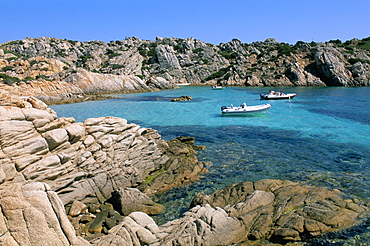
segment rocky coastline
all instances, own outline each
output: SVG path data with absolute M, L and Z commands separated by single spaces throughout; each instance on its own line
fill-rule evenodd
M 339 40 L 333 40 L 323 43 L 306 43 L 299 41 L 293 45 L 279 42 L 272 38 L 263 41 L 246 44 L 237 39 L 217 45 L 211 44 L 192 38 L 182 39 L 157 37 L 155 41 L 142 40 L 135 37 L 108 42 L 94 41 L 83 42 L 45 37 L 40 37 L 6 42 L 0 45 L 0 87 L 18 96 L 34 96 L 48 103 L 84 100 L 104 94 L 142 92 L 176 88 L 178 84 L 202 85 L 245 86 L 370 86 L 370 38 L 354 39 L 343 42 Z
M 370 214 L 367 205 L 340 192 L 281 180 L 265 180 L 235 184 L 208 195 L 201 193 L 194 198 L 189 210 L 180 218 L 158 226 L 150 216 L 164 212 L 165 208 L 151 200 L 150 195 L 193 182 L 205 175 L 212 164 L 199 161 L 196 154 L 206 146 L 196 146 L 194 137 L 180 136 L 169 141 L 163 140 L 156 130 L 129 123 L 125 119 L 114 117 L 91 118 L 77 123 L 74 118 L 59 117 L 47 104 L 99 99 L 104 94 L 142 92 L 176 88 L 177 84 L 247 86 L 369 86 L 369 52 L 366 47 L 368 39 L 340 43 L 310 44 L 298 43 L 294 46 L 280 43 L 272 39 L 247 45 L 237 40 L 215 46 L 193 39 L 158 38 L 155 42 L 134 38 L 106 43 L 98 41 L 82 42 L 49 38 L 27 39 L 0 44 L 0 154 L 0 245 L 154 245 L 224 245 L 259 242 L 278 244 L 302 243 L 325 234 L 357 225 Z
M 124 119 L 112 117 L 91 118 L 82 123 L 77 122 L 72 118 L 60 118 L 43 102 L 33 97 L 18 97 L 0 89 L 0 209 L 0 243 L 6 245 L 226 245 L 249 241 L 268 240 L 272 243 L 283 244 L 308 240 L 324 234 L 357 225 L 368 215 L 369 208 L 356 199 L 345 199 L 339 190 L 329 190 L 281 180 L 265 180 L 236 184 L 209 195 L 200 193 L 194 198 L 190 209 L 180 218 L 158 226 L 150 216 L 164 212 L 164 207 L 152 201 L 149 195 L 199 180 L 211 164 L 198 161 L 195 149 L 205 148 L 196 145 L 193 137 L 181 137 L 168 141 L 163 141 L 157 131 L 129 123 Z

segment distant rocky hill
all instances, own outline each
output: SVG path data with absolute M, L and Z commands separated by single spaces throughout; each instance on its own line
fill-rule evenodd
M 41 37 L 6 42 L 0 45 L 0 77 L 4 88 L 20 95 L 34 91 L 36 96 L 76 97 L 85 94 L 96 94 L 110 92 L 148 91 L 171 88 L 180 83 L 187 83 L 201 85 L 219 84 L 230 86 L 370 86 L 370 37 L 361 40 L 353 39 L 348 41 L 332 40 L 325 43 L 307 43 L 299 41 L 294 45 L 279 42 L 274 39 L 268 39 L 262 42 L 244 43 L 237 39 L 217 45 L 211 44 L 192 38 L 182 39 L 157 37 L 155 41 L 142 40 L 134 37 L 107 43 L 100 41 L 79 42 L 70 40 Z

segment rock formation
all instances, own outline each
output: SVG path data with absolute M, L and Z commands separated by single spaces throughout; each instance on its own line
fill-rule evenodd
M 37 182 L 25 183 L 20 182 L 7 185 L 1 184 L 0 189 L 0 245 L 16 246 L 25 245 L 71 245 L 86 246 L 91 244 L 82 238 L 77 236 L 73 227 L 68 219 L 64 209 L 63 203 L 55 192 L 51 190 L 49 186 L 44 183 Z
M 32 97 L 18 100 L 2 90 L 1 97 L 7 101 L 9 106 L 0 107 L 0 127 L 1 131 L 0 168 L 5 175 L 1 182 L 26 181 L 32 180 L 48 183 L 52 189 L 58 192 L 65 205 L 76 200 L 87 202 L 103 202 L 111 196 L 111 192 L 122 187 L 134 187 L 143 182 L 148 177 L 161 170 L 166 170 L 165 174 L 173 179 L 171 184 L 184 182 L 188 179 L 193 179 L 196 174 L 206 170 L 204 164 L 198 161 L 191 145 L 176 139 L 177 145 L 171 148 L 172 142 L 165 142 L 155 130 L 128 123 L 123 119 L 114 117 L 92 118 L 82 123 L 75 122 L 74 118 L 57 118 L 56 114 L 42 102 Z M 167 189 L 162 182 L 156 183 L 157 179 L 151 178 L 150 182 L 145 182 L 148 187 L 155 184 L 157 190 Z M 171 170 L 177 169 L 179 165 L 190 172 L 185 175 L 181 173 L 175 174 L 170 174 Z
M 110 117 L 92 118 L 80 123 L 71 118 L 60 118 L 43 102 L 33 97 L 20 98 L 0 89 L 0 245 L 101 245 L 226 245 L 251 240 L 267 240 L 280 243 L 303 240 L 354 225 L 369 211 L 358 200 L 342 199 L 340 191 L 307 186 L 287 181 L 266 180 L 236 184 L 209 195 L 201 193 L 194 198 L 191 209 L 180 218 L 158 226 L 148 214 L 157 214 L 163 212 L 163 207 L 153 202 L 148 195 L 197 180 L 200 174 L 206 172 L 205 164 L 197 160 L 193 138 L 184 136 L 165 142 L 155 130 L 141 127 L 120 118 Z
M 192 97 L 190 96 L 185 96 L 187 95 L 184 96 L 173 98 L 170 100 L 175 102 L 178 101 L 191 101 L 192 99 Z
M 193 38 L 182 39 L 157 37 L 156 41 L 141 40 L 134 37 L 107 43 L 99 41 L 82 42 L 43 37 L 41 38 L 26 38 L 22 40 L 6 42 L 0 45 L 0 78 L 5 89 L 24 96 L 40 96 L 44 100 L 77 99 L 89 94 L 136 92 L 173 88 L 178 84 L 182 84 L 242 86 L 369 86 L 370 76 L 370 38 L 359 40 L 355 39 L 344 42 L 335 39 L 325 43 L 306 43 L 299 41 L 293 45 L 279 42 L 273 39 L 246 44 L 237 39 L 217 45 L 205 43 Z

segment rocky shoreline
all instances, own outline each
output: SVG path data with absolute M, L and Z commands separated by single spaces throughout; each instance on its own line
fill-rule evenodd
M 355 199 L 349 199 L 339 191 L 279 180 L 265 180 L 235 184 L 208 195 L 200 193 L 193 199 L 190 209 L 180 218 L 158 226 L 149 215 L 162 214 L 165 208 L 151 200 L 150 195 L 194 182 L 206 174 L 212 163 L 200 162 L 195 154 L 206 146 L 195 146 L 195 138 L 183 136 L 167 141 L 163 140 L 156 130 L 129 123 L 124 119 L 115 117 L 90 118 L 83 122 L 76 122 L 74 118 L 60 118 L 46 104 L 65 103 L 102 99 L 105 94 L 143 92 L 177 88 L 176 84 L 246 86 L 368 86 L 370 75 L 368 39 L 340 43 L 310 44 L 298 43 L 294 45 L 281 44 L 272 39 L 247 45 L 236 40 L 217 46 L 190 38 L 185 40 L 160 38 L 153 42 L 133 38 L 109 43 L 99 42 L 79 42 L 49 38 L 27 39 L 20 41 L 8 42 L 0 45 L 0 150 L 0 245 L 7 245 L 174 245 L 226 245 L 240 243 L 266 242 L 270 244 L 301 243 L 324 234 L 355 226 L 368 216 L 369 207 Z M 192 100 L 188 95 L 173 100 Z
M 193 200 L 190 210 L 180 218 L 158 226 L 150 216 L 164 212 L 164 207 L 153 202 L 148 195 L 198 180 L 211 164 L 198 161 L 195 149 L 205 148 L 196 145 L 193 137 L 181 137 L 168 141 L 163 141 L 157 131 L 132 124 L 121 118 L 105 117 L 88 119 L 82 123 L 75 122 L 74 118 L 60 118 L 43 102 L 33 97 L 19 97 L 0 90 L 0 222 L 0 243 L 7 245 L 226 245 L 248 241 L 268 240 L 273 243 L 301 242 L 331 232 L 354 226 L 368 215 L 369 208 L 356 199 L 344 199 L 340 191 L 302 185 L 288 181 L 266 180 L 236 184 L 209 195 L 200 193 Z
M 271 38 L 264 41 L 245 44 L 237 39 L 217 45 L 205 43 L 192 38 L 182 39 L 157 37 L 156 41 L 141 40 L 135 37 L 108 43 L 97 41 L 82 42 L 44 37 L 5 42 L 0 45 L 0 87 L 18 96 L 34 96 L 48 103 L 64 101 L 84 100 L 92 95 L 101 95 L 113 93 L 127 93 L 142 92 L 176 88 L 177 84 L 239 86 L 370 86 L 370 38 L 354 39 L 343 42 L 339 40 L 331 40 L 325 43 L 305 43 L 300 41 L 293 45 L 279 42 Z

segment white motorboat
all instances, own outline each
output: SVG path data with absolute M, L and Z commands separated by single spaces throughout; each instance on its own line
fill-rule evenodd
M 297 95 L 294 93 L 288 93 L 286 94 L 282 92 L 278 92 L 270 91 L 269 92 L 268 94 L 260 94 L 260 98 L 263 99 L 267 100 L 284 99 L 291 99 L 295 97 Z
M 245 102 L 241 105 L 236 107 L 232 105 L 230 106 L 222 106 L 221 109 L 223 115 L 243 115 L 248 114 L 265 112 L 267 110 L 271 108 L 271 106 L 270 104 L 266 104 L 251 106 L 247 106 Z
M 212 86 L 211 88 L 214 90 L 221 90 L 225 88 L 226 87 L 220 86 Z

